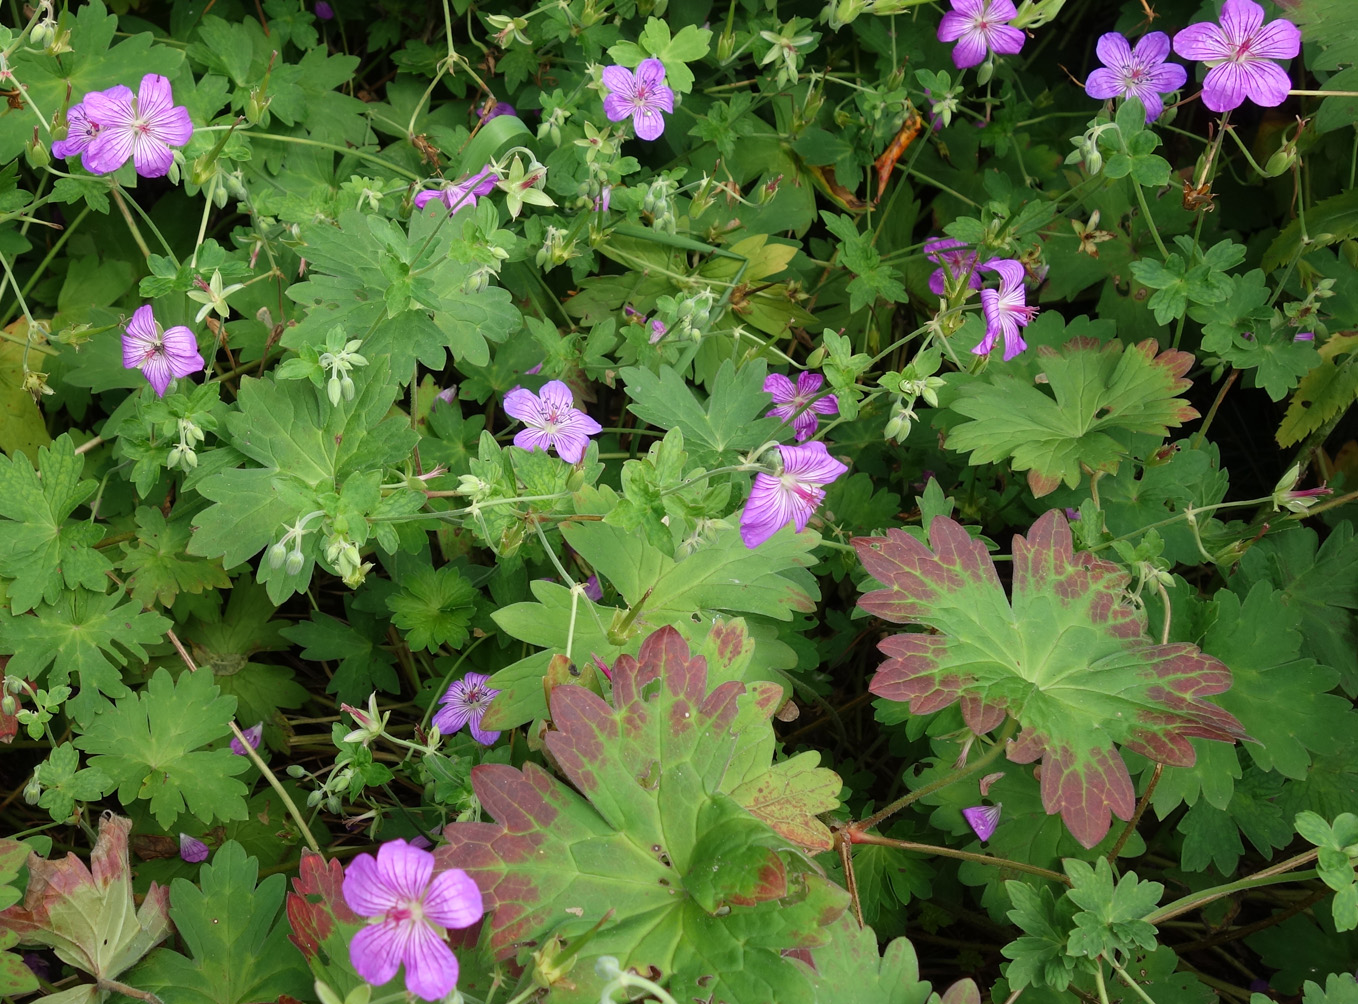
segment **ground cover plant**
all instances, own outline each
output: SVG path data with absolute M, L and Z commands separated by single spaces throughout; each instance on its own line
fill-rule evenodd
M 784 1004 L 1358 1002 L 1358 443 L 1358 9 L 1346 0 L 829 0 L 708 0 L 52 2 L 3 5 L 0 137 L 0 742 L 0 997 L 57 1004 L 436 1001 Z

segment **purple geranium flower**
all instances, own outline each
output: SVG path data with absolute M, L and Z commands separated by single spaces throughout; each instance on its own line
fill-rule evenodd
M 741 516 L 741 535 L 746 547 L 754 549 L 792 520 L 798 533 L 804 530 L 811 515 L 826 497 L 822 486 L 831 483 L 848 470 L 847 466 L 829 455 L 823 443 L 813 442 L 800 446 L 779 446 L 783 471 L 777 476 L 761 472 L 756 474 L 751 492 Z
M 987 51 L 1005 55 L 1019 53 L 1025 40 L 1024 32 L 1008 24 L 1018 15 L 1012 0 L 949 0 L 953 9 L 943 16 L 937 34 L 939 40 L 945 42 L 957 42 L 952 55 L 957 68 L 962 69 L 978 65 L 986 58 Z
M 469 176 L 456 183 L 449 182 L 437 188 L 423 191 L 416 194 L 413 201 L 416 210 L 423 210 L 429 202 L 437 199 L 443 202 L 451 214 L 462 208 L 475 208 L 477 197 L 489 194 L 500 180 L 488 163 L 480 172 Z
M 1137 97 L 1146 109 L 1146 123 L 1153 122 L 1163 111 L 1162 95 L 1181 89 L 1186 81 L 1187 71 L 1181 65 L 1164 62 L 1170 51 L 1169 35 L 1156 31 L 1143 36 L 1133 49 L 1122 34 L 1112 31 L 1101 36 L 1096 47 L 1098 57 L 1104 65 L 1090 73 L 1085 88 L 1091 98 L 1106 99 L 1120 96 L 1126 99 Z
M 151 305 L 147 304 L 137 309 L 126 326 L 122 341 L 124 368 L 139 368 L 159 397 L 163 397 L 171 379 L 202 371 L 205 367 L 205 361 L 199 352 L 195 336 L 189 328 L 181 325 L 164 331 L 155 319 Z
M 242 730 L 242 734 L 251 749 L 258 749 L 262 738 L 262 721 L 247 729 Z M 243 756 L 247 755 L 245 745 L 241 743 L 240 738 L 232 737 L 230 747 L 234 754 Z
M 64 159 L 83 153 L 97 136 L 100 129 L 99 125 L 90 119 L 83 102 L 71 107 L 67 113 L 68 130 L 66 138 L 53 143 L 51 149 L 53 156 Z
M 993 806 L 979 806 L 967 808 L 962 810 L 963 817 L 978 838 L 982 841 L 988 841 L 996 829 L 1000 819 L 1002 804 L 997 804 Z
M 501 691 L 487 687 L 489 676 L 469 671 L 462 680 L 452 683 L 440 701 L 441 707 L 431 721 L 443 735 L 450 735 L 467 725 L 473 738 L 483 745 L 492 745 L 500 735 L 499 731 L 489 732 L 481 729 L 480 723 L 489 704 Z
M 977 253 L 964 242 L 950 238 L 931 238 L 924 243 L 924 253 L 927 259 L 941 266 L 930 275 L 929 286 L 931 292 L 941 297 L 946 294 L 948 280 L 955 284 L 965 276 L 968 287 L 978 291 L 983 284 L 977 268 Z
M 1019 330 L 1030 322 L 1038 311 L 1037 307 L 1027 306 L 1024 284 L 1024 269 L 1022 263 L 1013 259 L 993 259 L 981 267 L 999 274 L 1001 281 L 1000 290 L 984 289 L 980 293 L 986 325 L 986 337 L 971 351 L 979 355 L 988 354 L 1002 335 L 1005 346 L 1003 358 L 1006 362 L 1027 348 Z
M 130 89 L 122 85 L 86 95 L 83 102 L 87 119 L 95 124 L 96 132 L 84 152 L 82 163 L 93 174 L 106 174 L 118 170 L 131 157 L 138 175 L 147 178 L 162 177 L 168 173 L 173 162 L 171 147 L 183 146 L 192 137 L 193 129 L 187 109 L 173 104 L 173 94 L 167 78 L 156 73 L 143 76 L 135 99 Z
M 399 839 L 383 843 L 375 857 L 366 853 L 356 856 L 346 870 L 342 888 L 346 905 L 370 922 L 350 941 L 350 960 L 359 977 L 377 987 L 390 981 L 404 962 L 406 989 L 425 1001 L 438 1001 L 453 992 L 458 976 L 458 961 L 445 940 L 446 928 L 466 928 L 484 915 L 483 896 L 474 881 L 461 869 L 447 869 L 434 876 L 434 854 Z
M 603 593 L 597 574 L 591 574 L 585 582 L 583 591 L 585 596 L 593 602 L 598 602 L 602 599 Z
M 200 863 L 206 860 L 209 855 L 209 846 L 201 840 L 182 832 L 179 835 L 180 853 L 181 859 L 188 863 Z
M 516 446 L 528 450 L 555 448 L 558 454 L 569 463 L 578 463 L 583 457 L 590 435 L 600 432 L 602 427 L 584 412 L 575 408 L 570 388 L 560 380 L 546 382 L 538 395 L 519 386 L 505 395 L 503 410 L 512 417 L 523 421 L 527 427 L 516 434 L 513 441 Z
M 663 132 L 665 124 L 661 112 L 673 113 L 674 92 L 664 84 L 665 68 L 660 59 L 648 58 L 641 62 L 634 73 L 619 64 L 607 67 L 602 70 L 602 82 L 609 92 L 604 101 L 604 109 L 609 121 L 619 122 L 632 118 L 637 137 L 648 141 L 657 139 Z
M 330 3 L 325 0 L 317 0 L 314 6 L 314 12 L 318 19 L 325 21 L 332 20 L 335 16 L 334 11 Z
M 488 111 L 484 110 L 478 111 L 478 117 L 482 123 L 484 123 L 504 115 L 517 116 L 517 112 L 513 105 L 506 102 L 497 101 Z
M 1224 0 L 1219 23 L 1197 22 L 1176 33 L 1173 42 L 1174 51 L 1180 56 L 1205 62 L 1210 68 L 1203 82 L 1203 102 L 1211 111 L 1222 112 L 1236 108 L 1247 98 L 1261 106 L 1278 106 L 1286 98 L 1291 85 L 1288 74 L 1272 60 L 1294 58 L 1300 51 L 1300 31 L 1289 21 L 1278 18 L 1264 25 L 1264 8 L 1252 0 Z
M 766 417 L 776 417 L 786 422 L 791 419 L 797 443 L 803 442 L 813 435 L 818 425 L 817 414 L 838 415 L 837 395 L 831 394 L 819 396 L 824 380 L 823 375 L 804 371 L 798 375 L 795 386 L 788 377 L 777 373 L 768 375 L 763 385 L 763 390 L 772 395 L 776 406 L 766 413 Z

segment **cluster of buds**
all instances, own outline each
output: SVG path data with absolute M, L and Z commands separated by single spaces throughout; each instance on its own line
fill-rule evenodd
M 536 254 L 535 261 L 538 267 L 548 271 L 579 255 L 575 239 L 566 240 L 569 231 L 549 225 L 546 229 L 546 234 L 543 244 Z
M 1098 146 L 1098 139 L 1104 131 L 1117 128 L 1114 122 L 1103 122 L 1090 128 L 1078 138 L 1072 138 L 1071 143 L 1077 148 L 1065 157 L 1064 163 L 1069 164 L 1081 163 L 1092 176 L 1101 172 L 1103 165 L 1103 158 Z
M 641 206 L 643 213 L 651 217 L 654 228 L 664 232 L 673 233 L 677 232 L 677 219 L 671 199 L 677 188 L 676 182 L 661 174 L 646 187 Z
M 267 560 L 272 568 L 284 567 L 288 575 L 296 575 L 301 572 L 306 558 L 302 551 L 302 538 L 311 531 L 306 525 L 314 518 L 325 515 L 322 510 L 316 510 L 303 516 L 291 526 L 285 526 L 285 532 L 282 538 L 268 549 Z
M 343 532 L 334 532 L 327 541 L 324 552 L 326 560 L 336 568 L 346 586 L 354 590 L 364 582 L 367 573 L 375 566 L 370 562 L 363 562 L 357 545 Z
M 930 407 L 938 407 L 937 390 L 946 384 L 943 379 L 933 375 L 941 364 L 941 355 L 937 350 L 931 349 L 921 353 L 902 371 L 885 373 L 879 380 L 879 384 L 895 395 L 892 412 L 884 428 L 884 438 L 904 443 L 910 432 L 912 426 L 918 419 L 914 411 L 917 402 L 921 399 Z
M 205 433 L 195 422 L 187 418 L 177 418 L 178 443 L 170 449 L 166 464 L 167 468 L 171 469 L 181 465 L 186 472 L 196 467 L 198 461 L 194 447 L 205 440 Z
M 362 346 L 362 339 L 344 340 L 344 330 L 337 326 L 327 334 L 326 351 L 319 356 L 320 367 L 331 371 L 327 383 L 327 394 L 332 406 L 338 406 L 341 399 L 352 401 L 355 395 L 355 385 L 349 373 L 355 368 L 368 366 L 368 360 L 357 351 Z
M 710 289 L 705 288 L 691 296 L 681 299 L 666 297 L 659 298 L 658 304 L 662 312 L 670 318 L 666 328 L 670 338 L 674 340 L 700 340 L 713 321 L 713 315 L 716 297 Z

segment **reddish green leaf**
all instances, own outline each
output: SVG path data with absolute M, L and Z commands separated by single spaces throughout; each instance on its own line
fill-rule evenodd
M 878 644 L 887 657 L 869 688 L 876 696 L 909 703 L 913 714 L 931 713 L 959 701 L 965 722 L 977 735 L 990 731 L 1011 715 L 1022 728 L 1006 755 L 1017 764 L 1039 760 L 1044 809 L 1060 814 L 1073 835 L 1088 848 L 1108 833 L 1111 813 L 1128 820 L 1135 804 L 1132 782 L 1118 746 L 1173 766 L 1191 766 L 1195 759 L 1190 737 L 1231 741 L 1247 737 L 1236 718 L 1204 699 L 1230 688 L 1230 671 L 1223 663 L 1188 644 L 1158 645 L 1146 636 L 1144 615 L 1126 593 L 1128 578 L 1119 567 L 1087 552 L 1074 553 L 1068 522 L 1055 509 L 1040 518 L 1025 537 L 1013 539 L 1013 601 L 1007 598 L 987 550 L 954 521 L 939 516 L 930 523 L 931 550 L 903 531 L 891 530 L 885 538 L 859 538 L 854 542 L 866 570 L 886 587 L 862 596 L 858 605 L 885 620 L 931 628 L 931 633 L 896 634 Z
M 286 898 L 286 913 L 292 932 L 288 938 L 306 959 L 315 977 L 324 980 L 342 996 L 362 982 L 349 964 L 347 943 L 364 924 L 363 920 L 348 907 L 342 895 L 344 872 L 342 862 L 311 852 L 305 852 L 301 859 L 298 876 L 292 880 L 293 891 Z
M 471 775 L 481 805 L 499 823 L 455 823 L 445 829 L 446 844 L 435 852 L 441 866 L 465 868 L 481 887 L 489 911 L 490 945 L 499 958 L 508 958 L 521 943 L 541 944 L 554 934 L 570 943 L 603 920 L 602 928 L 582 947 L 568 979 L 552 987 L 550 1002 L 598 1000 L 592 959 L 608 954 L 641 971 L 653 966 L 664 976 L 677 998 L 790 1003 L 815 999 L 804 972 L 780 954 L 783 949 L 819 945 L 848 902 L 845 893 L 807 868 L 803 854 L 789 851 L 789 839 L 741 805 L 731 789 L 770 791 L 771 728 L 768 723 L 781 691 L 775 684 L 726 682 L 709 691 L 706 659 L 692 654 L 676 630 L 667 627 L 646 638 L 636 659 L 623 655 L 613 667 L 614 707 L 581 686 L 565 685 L 551 691 L 551 714 L 558 731 L 548 733 L 545 746 L 573 789 L 531 763 L 522 769 L 483 763 Z M 792 829 L 806 829 L 807 819 L 796 818 Z

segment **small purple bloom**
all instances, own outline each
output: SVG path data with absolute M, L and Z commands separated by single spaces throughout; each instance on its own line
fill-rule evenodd
M 1137 97 L 1144 106 L 1148 125 L 1163 113 L 1163 95 L 1180 89 L 1187 80 L 1187 71 L 1181 65 L 1164 62 L 1170 51 L 1170 39 L 1165 33 L 1156 31 L 1145 35 L 1131 48 L 1125 36 L 1114 31 L 1101 36 L 1095 49 L 1103 66 L 1089 74 L 1085 89 L 1091 98 L 1106 99 L 1120 96 L 1126 99 Z
M 778 476 L 760 472 L 756 474 L 752 489 L 741 517 L 741 537 L 747 548 L 755 548 L 772 536 L 791 520 L 797 533 L 804 530 L 811 515 L 824 500 L 825 492 L 821 486 L 831 483 L 848 470 L 847 466 L 829 455 L 823 442 L 812 442 L 801 446 L 779 446 L 783 470 Z
M 82 102 L 71 107 L 67 113 L 68 131 L 65 139 L 54 142 L 51 147 L 52 156 L 64 159 L 83 153 L 98 135 L 101 127 L 89 118 L 87 110 Z
M 1014 259 L 993 259 L 981 267 L 1000 274 L 1001 285 L 999 290 L 983 289 L 980 294 L 986 325 L 986 337 L 971 351 L 979 355 L 988 354 L 1002 335 L 1005 346 L 1003 358 L 1007 362 L 1027 347 L 1018 329 L 1027 325 L 1038 312 L 1038 308 L 1027 306 L 1024 284 L 1024 269 L 1022 263 Z
M 458 385 L 455 383 L 439 391 L 435 399 L 451 406 L 455 404 L 457 397 L 458 389 Z
M 665 124 L 661 112 L 673 113 L 674 92 L 664 84 L 665 68 L 660 59 L 648 58 L 641 62 L 634 73 L 619 64 L 607 67 L 602 70 L 602 82 L 609 92 L 604 101 L 604 108 L 607 118 L 614 123 L 632 118 L 637 138 L 649 141 L 657 139 L 663 132 Z
M 1314 332 L 1298 332 L 1294 337 L 1294 342 L 1313 342 L 1315 338 Z
M 525 371 L 524 370 L 525 375 L 538 375 L 541 373 L 543 362 L 540 362 L 531 367 Z
M 945 42 L 957 42 L 952 55 L 957 68 L 962 69 L 978 65 L 985 59 L 988 51 L 1003 55 L 1018 54 L 1025 40 L 1024 32 L 1008 24 L 1018 15 L 1012 0 L 949 0 L 953 9 L 943 16 L 937 34 L 939 40 Z
M 612 186 L 603 186 L 600 195 L 594 199 L 594 211 L 602 213 L 606 213 L 610 210 Z
M 422 211 L 430 201 L 438 199 L 446 205 L 450 214 L 462 208 L 475 208 L 477 197 L 488 195 L 495 187 L 500 178 L 492 171 L 492 165 L 486 164 L 480 172 L 469 176 L 456 183 L 446 183 L 437 188 L 423 191 L 416 194 L 413 200 L 415 208 Z
M 1080 520 L 1082 517 L 1079 509 L 1070 507 L 1064 507 L 1064 513 L 1068 521 L 1072 522 Z
M 317 0 L 314 6 L 314 12 L 317 18 L 323 21 L 328 21 L 333 19 L 335 15 L 331 4 L 323 0 Z
M 980 806 L 963 809 L 962 814 L 965 820 L 978 838 L 983 842 L 988 841 L 995 831 L 1000 819 L 1002 804 L 997 804 L 993 806 Z
M 955 284 L 961 282 L 964 276 L 969 289 L 980 290 L 982 282 L 977 266 L 977 253 L 964 242 L 950 238 L 931 238 L 924 243 L 924 254 L 928 260 L 941 266 L 930 275 L 929 286 L 931 292 L 940 297 L 946 295 L 948 280 Z
M 143 77 L 135 99 L 130 89 L 122 85 L 86 95 L 83 102 L 86 116 L 96 124 L 97 131 L 85 149 L 82 164 L 93 174 L 107 174 L 117 170 L 132 157 L 137 174 L 146 178 L 162 177 L 168 173 L 173 162 L 171 147 L 183 146 L 192 137 L 193 129 L 187 109 L 173 104 L 173 95 L 168 79 L 158 74 L 148 74 Z
M 787 376 L 775 373 L 767 376 L 763 386 L 765 392 L 771 394 L 776 406 L 766 413 L 766 417 L 776 417 L 785 422 L 791 420 L 797 442 L 804 442 L 814 434 L 818 425 L 817 415 L 838 415 L 837 395 L 831 394 L 820 396 L 820 391 L 825 379 L 821 374 L 804 371 L 799 374 L 795 385 Z
M 1277 19 L 1264 24 L 1264 8 L 1253 0 L 1224 0 L 1219 24 L 1208 22 L 1195 23 L 1178 32 L 1173 39 L 1174 51 L 1182 57 L 1205 62 L 1210 68 L 1203 82 L 1203 102 L 1211 111 L 1222 112 L 1236 108 L 1247 98 L 1258 105 L 1272 107 L 1284 102 L 1291 85 L 1288 74 L 1272 60 L 1290 59 L 1298 55 L 1301 41 L 1299 29 L 1287 19 Z
M 251 749 L 258 749 L 262 738 L 262 721 L 247 729 L 241 731 Z M 241 742 L 239 738 L 233 737 L 230 743 L 230 748 L 235 755 L 247 756 L 245 747 Z
M 403 963 L 405 967 L 405 987 L 424 1001 L 439 1001 L 454 991 L 459 971 L 457 959 L 445 940 L 445 929 L 470 927 L 485 914 L 482 894 L 473 880 L 461 869 L 447 869 L 434 876 L 434 854 L 399 839 L 383 843 L 375 857 L 367 853 L 356 856 L 346 870 L 342 888 L 346 905 L 369 922 L 350 942 L 350 960 L 359 977 L 377 987 L 392 980 Z
M 527 450 L 541 449 L 547 451 L 554 448 L 563 459 L 572 464 L 580 462 L 588 444 L 588 437 L 601 431 L 602 427 L 584 412 L 575 408 L 570 388 L 559 380 L 546 382 L 538 395 L 518 386 L 504 396 L 504 411 L 512 417 L 524 422 L 527 427 L 514 435 L 514 445 Z
M 181 832 L 179 837 L 181 859 L 188 863 L 200 863 L 206 860 L 209 855 L 209 848 L 206 843 L 185 833 Z
M 151 305 L 146 304 L 136 310 L 126 326 L 122 342 L 124 367 L 128 369 L 139 368 L 150 383 L 158 397 L 163 397 L 171 379 L 202 371 L 205 367 L 205 361 L 199 352 L 195 336 L 189 328 L 181 325 L 164 331 L 155 319 Z
M 506 102 L 497 101 L 488 111 L 478 111 L 478 117 L 482 123 L 484 123 L 504 115 L 517 116 L 516 108 Z
M 598 602 L 602 599 L 603 593 L 597 574 L 591 574 L 585 582 L 583 591 L 585 596 L 593 602 Z
M 483 745 L 492 745 L 500 735 L 499 731 L 490 732 L 480 729 L 480 723 L 489 704 L 501 691 L 487 687 L 489 676 L 469 671 L 462 680 L 450 684 L 445 694 L 440 700 L 441 707 L 431 721 L 443 735 L 450 735 L 466 726 L 475 740 Z

